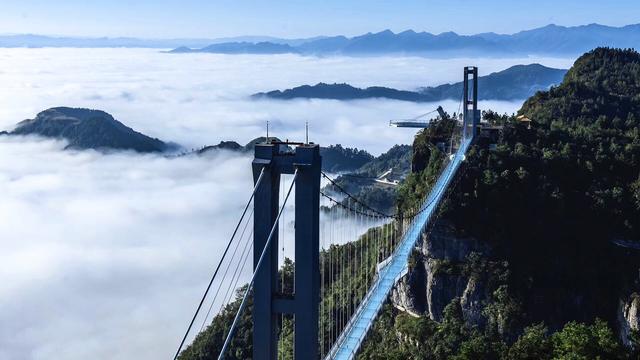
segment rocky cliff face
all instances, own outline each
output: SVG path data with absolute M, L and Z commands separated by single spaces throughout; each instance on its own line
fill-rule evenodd
M 620 301 L 619 318 L 620 336 L 623 343 L 628 346 L 631 346 L 630 336 L 632 331 L 640 331 L 640 293 L 633 293 L 630 297 Z
M 441 223 L 430 233 L 423 233 L 421 242 L 412 255 L 409 272 L 397 285 L 392 293 L 392 301 L 395 306 L 410 313 L 417 315 L 425 315 L 436 321 L 441 321 L 444 308 L 455 298 L 459 298 L 465 320 L 472 325 L 483 326 L 486 322 L 483 310 L 489 296 L 488 280 L 486 272 L 478 271 L 476 262 L 488 256 L 490 250 L 487 245 L 473 238 L 460 238 L 455 236 L 450 226 Z
M 620 338 L 623 343 L 628 346 L 632 346 L 630 336 L 633 331 L 640 331 L 640 273 L 635 285 L 635 287 L 628 295 L 621 297 L 618 309 L 618 326 Z

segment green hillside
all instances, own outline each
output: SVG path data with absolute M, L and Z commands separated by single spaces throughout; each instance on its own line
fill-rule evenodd
M 531 127 L 512 118 L 488 113 L 491 122 L 505 126 L 494 150 L 489 150 L 490 140 L 481 138 L 471 149 L 456 188 L 451 191 L 441 210 L 441 220 L 453 224 L 458 238 L 474 238 L 490 246 L 490 254 L 482 260 L 487 264 L 502 264 L 505 269 L 496 272 L 493 266 L 475 266 L 478 276 L 488 279 L 482 314 L 485 326 L 473 326 L 456 315 L 460 308 L 459 299 L 453 299 L 444 315 L 444 322 L 436 323 L 428 319 L 409 319 L 391 307 L 381 316 L 380 321 L 366 346 L 362 358 L 495 359 L 622 359 L 632 355 L 620 344 L 618 311 L 621 301 L 640 292 L 638 275 L 640 259 L 637 252 L 617 246 L 614 241 L 620 239 L 637 244 L 640 238 L 640 55 L 636 51 L 599 48 L 580 57 L 559 86 L 531 97 L 519 112 L 533 120 Z M 429 146 L 433 133 L 423 132 L 415 138 L 413 163 L 423 163 L 407 180 L 400 192 L 401 206 L 411 206 L 424 195 L 441 163 L 437 150 Z M 409 338 L 421 339 L 417 348 L 402 342 L 398 332 Z M 453 264 L 448 270 L 463 277 L 464 267 Z M 634 339 L 624 339 L 629 343 L 638 342 L 637 333 Z

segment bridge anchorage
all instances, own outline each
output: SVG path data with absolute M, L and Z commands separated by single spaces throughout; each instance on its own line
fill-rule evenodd
M 322 159 L 318 145 L 308 143 L 274 142 L 256 145 L 252 166 L 254 182 L 253 191 L 174 358 L 177 359 L 202 306 L 224 262 L 231 265 L 244 233 L 244 229 L 231 255 L 227 256 L 241 225 L 248 224 L 253 215 L 253 274 L 243 293 L 217 360 L 230 356 L 229 348 L 251 295 L 253 299 L 252 321 L 253 341 L 252 359 L 257 360 L 276 360 L 285 347 L 282 342 L 285 316 L 293 323 L 291 332 L 293 359 L 353 359 L 396 283 L 407 273 L 409 256 L 424 230 L 433 223 L 438 209 L 465 158 L 467 150 L 480 130 L 480 115 L 477 104 L 477 67 L 464 67 L 463 91 L 461 95 L 462 119 L 455 122 L 450 148 L 451 157 L 446 156 L 437 179 L 424 199 L 412 209 L 405 209 L 404 213 L 388 214 L 374 208 L 349 193 L 321 170 Z M 281 217 L 295 185 L 295 197 L 293 281 L 285 287 L 283 271 L 279 273 L 279 233 Z M 334 199 L 320 189 L 321 177 L 327 178 L 339 195 Z M 283 175 L 293 175 L 288 190 L 284 191 Z M 320 208 L 320 196 L 327 198 L 333 206 Z M 249 234 L 244 251 L 249 257 L 251 238 Z M 224 284 L 228 267 L 219 283 Z M 245 217 L 252 203 L 253 211 Z M 228 289 L 235 289 L 236 280 Z

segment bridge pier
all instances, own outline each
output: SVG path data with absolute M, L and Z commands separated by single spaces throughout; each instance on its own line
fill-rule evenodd
M 298 144 L 292 152 L 287 143 L 256 144 L 253 166 L 254 183 L 264 169 L 264 178 L 256 192 L 254 203 L 254 270 L 270 232 L 275 223 L 279 207 L 279 187 L 282 174 L 292 174 L 297 171 L 295 189 L 295 278 L 293 294 L 284 294 L 278 283 L 278 239 L 276 230 L 271 241 L 268 258 L 264 258 L 262 266 L 257 272 L 253 295 L 254 299 L 253 323 L 253 360 L 276 360 L 278 351 L 278 319 L 281 314 L 294 315 L 294 359 L 318 359 L 318 334 L 320 291 L 319 246 L 319 203 L 321 160 L 318 145 Z

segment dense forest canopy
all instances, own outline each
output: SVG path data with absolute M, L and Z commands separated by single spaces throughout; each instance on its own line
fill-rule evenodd
M 622 239 L 632 244 L 640 241 L 640 98 L 640 54 L 632 50 L 598 48 L 580 57 L 560 85 L 527 100 L 519 112 L 533 121 L 529 125 L 513 116 L 501 116 L 489 110 L 483 116 L 490 124 L 503 126 L 498 139 L 480 138 L 468 153 L 468 160 L 461 170 L 457 185 L 441 208 L 442 218 L 453 223 L 460 236 L 470 236 L 491 244 L 493 261 L 505 261 L 508 265 L 509 281 L 493 290 L 502 292 L 501 296 L 492 295 L 492 305 L 500 305 L 503 316 L 513 309 L 512 330 L 497 335 L 488 328 L 475 335 L 489 337 L 499 345 L 481 358 L 520 358 L 505 355 L 512 350 L 498 349 L 514 342 L 512 338 L 533 336 L 525 328 L 544 322 L 545 333 L 559 331 L 551 340 L 578 335 L 577 331 L 587 330 L 581 322 L 601 328 L 615 327 L 620 297 L 638 287 L 639 255 L 614 244 Z M 433 145 L 444 132 L 433 129 L 419 133 L 414 143 L 414 172 L 402 186 L 399 197 L 401 207 L 414 206 L 429 190 L 442 165 L 442 155 Z M 625 352 L 603 354 L 605 344 L 590 351 L 580 350 L 568 358 L 625 358 Z M 555 349 L 540 342 L 546 355 L 532 358 L 562 358 Z M 439 358 L 430 349 L 422 358 Z M 600 318 L 606 322 L 593 322 Z

